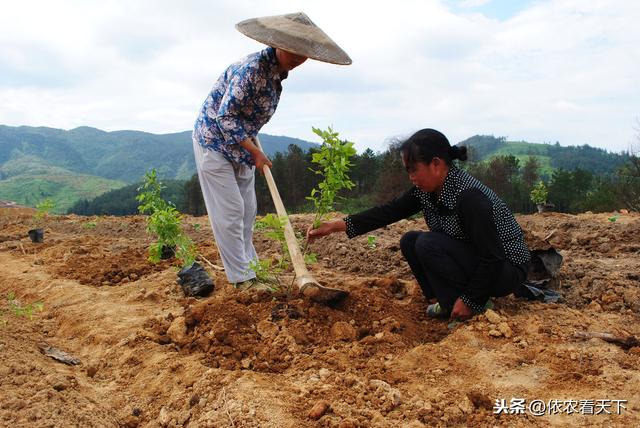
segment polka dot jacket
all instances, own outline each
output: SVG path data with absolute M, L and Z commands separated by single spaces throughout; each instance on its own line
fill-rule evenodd
M 344 218 L 347 227 L 346 234 L 350 239 L 411 216 L 421 211 L 430 230 L 447 234 L 452 237 L 469 243 L 475 247 L 481 260 L 462 300 L 476 312 L 482 312 L 488 297 L 483 291 L 494 278 L 502 264 L 505 260 L 527 272 L 530 254 L 525 242 L 522 230 L 507 206 L 493 191 L 466 172 L 452 165 L 446 178 L 440 195 L 425 192 L 414 186 L 400 196 L 384 204 Z

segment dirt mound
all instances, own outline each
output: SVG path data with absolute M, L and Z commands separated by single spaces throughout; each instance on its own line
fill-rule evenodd
M 445 325 L 424 320 L 425 305 L 413 284 L 390 277 L 339 284 L 351 293 L 350 297 L 337 306 L 332 307 L 317 305 L 299 298 L 291 298 L 286 294 L 273 295 L 267 292 L 252 294 L 233 291 L 202 302 L 186 300 L 184 317 L 161 320 L 150 320 L 148 328 L 157 335 L 159 343 L 175 342 L 182 351 L 201 353 L 207 366 L 229 370 L 244 369 L 280 373 L 294 365 L 299 368 L 307 364 L 316 365 L 330 349 L 340 349 L 350 352 L 352 343 L 358 343 L 359 352 L 353 355 L 353 363 L 404 351 L 419 344 L 438 341 L 448 333 Z
M 45 243 L 33 244 L 25 234 L 34 224 L 29 215 L 0 216 L 0 389 L 0 426 L 102 426 L 151 427 L 204 426 L 290 427 L 545 426 L 636 426 L 640 424 L 640 349 L 576 336 L 576 332 L 606 332 L 618 337 L 640 337 L 640 216 L 636 214 L 584 214 L 577 216 L 549 213 L 518 217 L 532 249 L 558 249 L 565 261 L 554 284 L 565 300 L 557 304 L 532 303 L 511 296 L 495 300 L 495 310 L 458 325 L 425 317 L 425 301 L 400 253 L 398 242 L 404 231 L 426 228 L 422 220 L 406 220 L 354 240 L 335 234 L 311 245 L 319 260 L 309 270 L 323 284 L 348 290 L 350 296 L 336 307 L 313 304 L 294 293 L 246 293 L 233 290 L 220 270 L 209 270 L 217 288 L 208 298 L 186 298 L 176 281 L 177 263 L 171 259 L 152 266 L 147 260 L 148 238 L 143 217 L 100 217 L 54 216 L 45 220 Z M 221 265 L 206 218 L 185 218 L 185 228 L 209 261 Z M 80 359 L 80 366 L 66 366 L 42 354 L 37 347 L 43 341 Z M 278 245 L 257 233 L 254 241 L 262 258 L 277 255 Z M 295 215 L 290 217 L 297 231 L 304 232 L 311 218 Z M 541 416 L 533 415 L 530 404 L 539 400 L 547 406 Z M 501 401 L 511 406 L 511 412 L 495 413 Z M 524 412 L 514 411 L 513 400 L 524 400 Z M 574 412 L 556 410 L 574 402 Z M 289 284 L 292 273 L 286 272 L 281 282 Z M 43 302 L 42 313 L 29 304 Z
M 80 284 L 98 286 L 111 286 L 124 284 L 138 280 L 154 272 L 160 272 L 175 264 L 171 261 L 162 261 L 156 264 L 151 264 L 148 260 L 148 250 L 138 241 L 132 240 L 128 242 L 117 241 L 100 238 L 88 237 L 75 240 L 74 245 L 62 254 L 56 254 L 59 250 L 53 245 L 45 244 L 38 253 L 38 257 L 53 261 L 47 265 L 47 269 L 57 277 L 77 280 Z

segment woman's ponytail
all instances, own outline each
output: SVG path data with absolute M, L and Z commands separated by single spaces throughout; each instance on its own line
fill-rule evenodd
M 467 147 L 465 146 L 451 146 L 449 153 L 452 160 L 458 159 L 462 161 L 468 160 L 467 159 Z

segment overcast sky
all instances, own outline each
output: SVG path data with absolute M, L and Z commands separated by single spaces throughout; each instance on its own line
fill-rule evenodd
M 318 141 L 310 128 L 332 126 L 360 149 L 383 150 L 390 138 L 407 136 L 423 127 L 437 128 L 454 143 L 476 134 L 488 134 L 539 143 L 559 141 L 563 145 L 587 144 L 618 152 L 638 145 L 640 106 L 640 1 L 631 0 L 463 0 L 334 1 L 246 0 L 112 0 L 3 1 L 0 17 L 0 124 L 42 126 L 70 129 L 79 126 L 91 126 L 110 131 L 128 129 L 162 133 L 190 130 L 200 106 L 217 77 L 232 62 L 264 47 L 235 30 L 234 23 L 252 17 L 303 11 L 351 56 L 354 65 L 341 66 L 309 61 L 291 72 L 285 83 L 279 109 L 262 132 Z

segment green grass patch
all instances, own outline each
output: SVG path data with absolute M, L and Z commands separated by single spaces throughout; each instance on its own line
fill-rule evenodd
M 116 181 L 88 175 L 71 175 L 23 175 L 11 177 L 5 180 L 0 180 L 0 199 L 13 201 L 21 205 L 34 207 L 46 199 L 51 199 L 56 207 L 51 211 L 58 214 L 65 213 L 78 199 L 92 199 L 108 191 L 125 186 L 124 182 Z
M 513 141 L 508 141 L 506 145 L 495 151 L 484 161 L 487 161 L 498 156 L 512 155 L 518 159 L 520 168 L 524 167 L 530 155 L 536 157 L 540 165 L 539 173 L 544 176 L 551 176 L 555 168 L 551 167 L 551 159 L 548 153 L 548 145 L 544 144 L 532 143 Z

